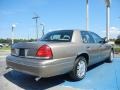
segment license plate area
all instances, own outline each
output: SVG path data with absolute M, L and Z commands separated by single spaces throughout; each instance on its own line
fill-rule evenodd
M 25 56 L 25 49 L 19 49 L 19 56 Z

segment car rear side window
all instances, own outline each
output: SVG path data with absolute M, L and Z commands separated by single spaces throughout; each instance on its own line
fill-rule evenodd
M 82 39 L 84 44 L 85 43 L 94 43 L 94 41 L 91 35 L 86 31 L 80 31 L 81 33 Z
M 56 31 L 50 32 L 44 36 L 43 37 L 41 40 L 42 41 L 52 41 L 65 42 L 70 42 L 72 38 L 73 31 L 71 30 L 62 30 L 60 31 Z

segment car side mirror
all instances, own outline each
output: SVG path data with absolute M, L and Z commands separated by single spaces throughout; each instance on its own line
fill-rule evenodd
M 106 36 L 104 39 L 103 37 L 103 43 L 107 43 L 108 41 Z

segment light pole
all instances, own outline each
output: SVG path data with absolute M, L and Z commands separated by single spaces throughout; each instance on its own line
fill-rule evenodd
M 109 36 L 110 24 L 110 0 L 105 0 L 106 6 L 106 34 L 107 40 L 109 40 Z
M 36 16 L 31 19 L 35 19 L 36 25 L 36 38 L 38 41 L 38 18 L 40 17 Z
M 16 26 L 14 23 L 12 26 L 12 44 L 14 44 L 14 29 Z
M 44 35 L 44 31 L 45 27 L 44 24 L 41 23 L 40 25 L 42 26 L 42 37 Z
M 88 0 L 86 0 L 86 29 L 88 32 L 89 28 L 89 11 Z

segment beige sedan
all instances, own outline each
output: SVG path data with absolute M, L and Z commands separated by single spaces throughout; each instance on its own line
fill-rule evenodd
M 58 31 L 54 31 L 50 32 L 43 36 L 44 37 L 40 40 L 35 42 L 31 42 L 17 43 L 13 45 L 12 44 L 11 55 L 9 56 L 7 56 L 6 61 L 8 68 L 11 68 L 21 72 L 27 73 L 28 74 L 37 76 L 41 78 L 51 77 L 54 76 L 68 73 L 70 77 L 74 80 L 80 80 L 84 78 L 87 70 L 87 67 L 102 61 L 107 61 L 112 62 L 113 50 L 114 49 L 110 46 L 112 45 L 107 44 L 106 40 L 101 38 L 101 37 L 96 34 L 92 32 L 76 30 L 60 30 Z

